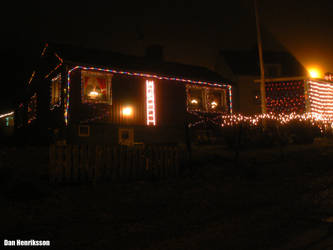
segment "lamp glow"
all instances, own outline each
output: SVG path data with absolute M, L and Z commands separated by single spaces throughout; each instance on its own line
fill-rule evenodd
M 122 114 L 127 117 L 132 116 L 133 112 L 133 108 L 131 107 L 124 107 L 122 110 Z
M 308 70 L 309 72 L 310 77 L 313 78 L 320 78 L 321 73 L 320 72 L 317 68 L 312 68 Z
M 191 102 L 191 104 L 198 104 L 198 101 L 196 99 L 192 99 Z
M 217 102 L 213 101 L 211 104 L 211 106 L 213 109 L 217 107 L 218 103 L 217 105 Z
M 89 93 L 89 97 L 91 98 L 95 98 L 98 97 L 99 94 L 95 89 L 93 90 Z

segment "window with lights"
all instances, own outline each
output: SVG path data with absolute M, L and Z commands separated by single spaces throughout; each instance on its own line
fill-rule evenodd
M 192 86 L 194 85 L 187 85 L 187 110 L 190 111 L 208 112 L 213 113 L 215 112 L 220 113 L 227 111 L 226 90 L 222 89 L 202 87 Z
M 187 90 L 187 106 L 189 111 L 205 111 L 204 90 L 203 88 L 193 87 L 188 87 Z
M 112 74 L 103 72 L 104 73 L 100 72 L 88 71 L 85 70 L 81 71 L 81 79 L 82 99 L 82 103 L 102 103 L 111 104 L 112 100 L 111 87 Z
M 209 112 L 222 112 L 226 111 L 226 105 L 227 107 L 226 98 L 226 94 L 224 90 L 208 89 L 207 90 L 207 108 Z

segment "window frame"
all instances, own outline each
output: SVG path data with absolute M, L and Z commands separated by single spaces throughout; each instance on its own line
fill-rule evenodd
M 93 70 L 81 70 L 81 102 L 84 104 L 101 104 L 99 103 L 112 105 L 112 79 L 113 75 L 112 73 L 104 72 L 97 72 Z M 87 99 L 85 95 L 85 82 L 84 82 L 86 77 L 94 77 L 104 79 L 105 81 L 107 92 L 106 100 L 97 100 Z
M 189 85 L 189 83 L 186 87 L 186 99 L 187 111 L 190 112 L 214 113 L 224 113 L 228 111 L 227 92 L 227 90 L 223 88 L 205 87 L 194 85 Z M 202 91 L 202 109 L 195 109 L 191 108 L 190 101 L 190 89 L 194 89 L 192 88 L 199 89 Z M 210 93 L 215 92 L 215 91 L 220 92 L 221 92 L 221 101 L 220 99 L 222 110 L 214 110 L 210 108 L 208 102 Z

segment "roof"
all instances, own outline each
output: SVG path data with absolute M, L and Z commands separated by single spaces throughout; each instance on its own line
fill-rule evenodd
M 151 74 L 156 74 L 162 76 L 181 78 L 200 81 L 226 83 L 230 85 L 231 81 L 223 77 L 219 74 L 215 72 L 203 67 L 170 62 L 166 62 L 162 60 L 151 59 L 149 58 L 123 54 L 110 51 L 87 48 L 78 46 L 59 44 L 50 44 L 49 46 L 66 62 L 74 65 L 87 66 L 91 66 L 115 69 L 118 70 Z
M 248 75 L 259 76 L 260 74 L 259 58 L 257 50 L 224 50 L 220 51 L 220 56 L 222 56 L 227 64 L 235 75 Z M 281 76 L 302 76 L 306 75 L 306 71 L 302 64 L 296 59 L 293 55 L 286 51 L 263 51 L 263 58 L 264 64 L 281 64 Z

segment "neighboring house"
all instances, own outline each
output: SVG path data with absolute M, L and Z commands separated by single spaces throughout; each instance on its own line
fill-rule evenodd
M 137 57 L 67 45 L 49 44 L 43 50 L 39 64 L 29 80 L 26 97 L 17 109 L 17 127 L 27 134 L 48 138 L 51 134 L 54 140 L 64 140 L 68 143 L 91 142 L 132 145 L 136 143 L 175 143 L 184 142 L 186 125 L 205 119 L 232 112 L 232 98 L 230 81 L 223 78 L 218 74 L 205 68 L 175 63 L 164 62 L 162 50 L 155 46 L 148 49 L 146 57 Z
M 305 77 L 293 78 L 290 77 L 284 78 L 265 79 L 266 101 L 266 108 L 268 113 L 283 114 L 294 113 L 301 114 L 308 113 L 316 116 L 320 115 L 329 120 L 332 121 L 333 117 L 333 87 L 332 74 L 328 73 L 325 77 L 325 79 L 317 79 Z M 260 84 L 260 80 L 256 80 L 256 84 Z
M 252 50 L 250 51 L 221 51 L 217 60 L 215 71 L 232 80 L 234 84 L 233 95 L 235 112 L 245 114 L 252 114 L 261 113 L 261 106 L 260 83 L 254 81 L 260 79 L 260 72 L 258 52 L 257 50 Z M 284 78 L 305 77 L 307 74 L 306 69 L 289 53 L 284 51 L 280 52 L 272 51 L 264 51 L 263 56 L 265 75 L 265 79 L 276 78 Z

